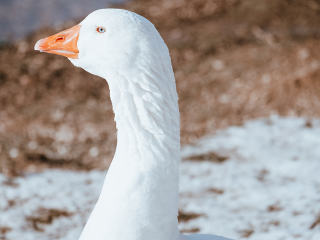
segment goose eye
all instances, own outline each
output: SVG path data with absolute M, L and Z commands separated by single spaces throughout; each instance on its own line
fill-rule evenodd
M 104 33 L 106 31 L 105 28 L 101 27 L 99 27 L 95 30 L 100 33 Z

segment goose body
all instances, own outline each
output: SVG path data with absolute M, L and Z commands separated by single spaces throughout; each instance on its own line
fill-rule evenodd
M 82 68 L 91 73 L 106 79 L 109 85 L 117 130 L 117 147 L 115 155 L 107 175 L 98 201 L 81 235 L 80 240 L 222 240 L 227 238 L 211 235 L 184 235 L 179 232 L 177 219 L 178 211 L 179 182 L 180 144 L 179 113 L 177 92 L 169 52 L 167 47 L 157 30 L 148 20 L 132 12 L 116 9 L 102 9 L 92 13 L 80 23 L 72 28 L 37 42 L 34 49 L 68 57 L 74 65 Z

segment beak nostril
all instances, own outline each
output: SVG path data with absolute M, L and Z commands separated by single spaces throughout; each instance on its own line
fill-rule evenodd
M 62 41 L 64 40 L 64 37 L 57 37 L 55 40 L 55 42 Z

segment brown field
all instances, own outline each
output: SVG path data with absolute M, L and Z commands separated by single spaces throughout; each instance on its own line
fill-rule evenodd
M 201 0 L 137 0 L 117 7 L 134 11 L 144 16 L 153 22 L 169 47 L 176 78 L 181 116 L 181 144 L 194 142 L 200 137 L 231 125 L 239 125 L 247 120 L 274 114 L 285 116 L 303 116 L 307 118 L 320 117 L 320 50 L 319 46 L 320 28 L 320 1 L 295 0 L 291 1 L 261 0 L 227 0 L 223 1 Z M 116 145 L 116 132 L 107 82 L 75 67 L 64 57 L 36 52 L 32 49 L 37 40 L 72 26 L 66 24 L 60 29 L 42 29 L 15 43 L 3 43 L 0 47 L 0 172 L 10 176 L 36 171 L 50 167 L 60 167 L 86 170 L 94 168 L 107 168 L 112 160 Z

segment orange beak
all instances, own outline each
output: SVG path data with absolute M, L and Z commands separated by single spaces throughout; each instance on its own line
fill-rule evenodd
M 49 37 L 42 39 L 37 42 L 35 46 L 35 50 L 61 55 L 66 57 L 74 59 L 78 59 L 78 55 L 79 51 L 77 46 L 81 25 L 76 25 L 76 26 Z

